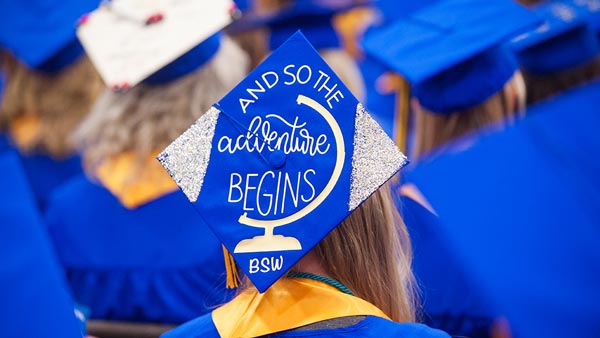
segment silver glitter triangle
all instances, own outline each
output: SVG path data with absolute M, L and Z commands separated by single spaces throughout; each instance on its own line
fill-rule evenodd
M 377 122 L 366 112 L 363 106 L 359 103 L 356 110 L 354 144 L 354 150 L 352 158 L 352 168 L 349 207 L 349 211 L 353 210 L 357 207 L 382 185 L 401 168 L 408 163 L 406 156 L 399 150 L 395 144 L 381 128 Z
M 210 110 L 201 117 L 187 130 L 168 146 L 157 158 L 191 202 L 196 202 L 202 187 L 203 182 L 209 162 L 213 139 L 218 116 L 220 112 L 217 108 L 211 106 Z

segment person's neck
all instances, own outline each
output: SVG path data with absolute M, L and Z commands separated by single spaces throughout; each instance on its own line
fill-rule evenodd
M 326 271 L 322 264 L 321 259 L 312 251 L 310 251 L 294 266 L 293 271 L 309 273 L 322 276 L 331 278 L 330 274 Z

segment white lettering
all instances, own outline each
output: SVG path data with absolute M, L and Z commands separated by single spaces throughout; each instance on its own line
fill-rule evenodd
M 249 273 L 252 274 L 257 273 L 259 270 L 259 263 L 258 259 L 254 258 L 251 258 L 249 262 Z

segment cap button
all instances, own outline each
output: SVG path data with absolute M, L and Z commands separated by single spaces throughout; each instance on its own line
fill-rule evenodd
M 269 162 L 272 167 L 276 169 L 278 169 L 282 167 L 285 163 L 286 157 L 285 153 L 281 150 L 276 150 L 270 154 L 269 157 Z

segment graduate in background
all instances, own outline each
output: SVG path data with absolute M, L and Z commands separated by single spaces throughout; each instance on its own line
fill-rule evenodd
M 593 28 L 593 17 L 591 7 L 575 4 L 579 1 L 567 0 L 549 1 L 534 8 L 535 12 L 546 20 L 542 25 L 513 39 L 511 46 L 517 56 L 524 76 L 527 89 L 527 103 L 531 104 L 549 97 L 565 90 L 588 82 L 595 78 L 600 77 L 600 42 L 597 33 Z
M 409 134 L 410 116 L 410 86 L 408 82 L 385 65 L 369 55 L 364 53 L 360 44 L 364 37 L 402 17 L 408 15 L 416 10 L 436 1 L 434 0 L 411 1 L 385 0 L 373 1 L 372 6 L 367 7 L 363 6 L 340 15 L 334 24 L 343 37 L 344 47 L 357 61 L 365 83 L 365 105 L 369 111 L 387 133 L 394 139 L 401 150 L 406 152 L 410 157 L 412 138 Z
M 355 0 L 329 1 L 325 0 L 256 0 L 251 10 L 247 11 L 245 15 L 231 26 L 229 31 L 234 33 L 255 29 L 261 29 L 263 41 L 256 44 L 266 48 L 262 53 L 260 61 L 272 51 L 279 47 L 287 38 L 300 28 L 308 39 L 357 97 L 364 98 L 365 87 L 360 72 L 354 59 L 343 47 L 343 36 L 336 28 L 334 24 L 337 16 L 355 7 L 363 4 L 367 1 Z
M 405 229 L 396 213 L 385 182 L 408 161 L 312 47 L 299 31 L 291 37 L 245 79 L 159 155 L 159 159 L 231 255 L 229 270 L 233 286 L 241 269 L 247 277 L 236 299 L 168 333 L 162 337 L 315 337 L 448 337 L 445 333 L 414 323 L 415 313 L 410 266 L 410 245 Z M 249 90 L 259 83 L 265 74 L 283 76 L 254 102 L 245 102 Z M 262 121 L 269 129 L 253 133 L 255 121 Z M 209 135 L 197 133 L 203 127 L 211 127 Z M 194 170 L 187 170 L 182 164 L 192 162 Z M 305 67 L 297 73 L 292 65 Z M 327 89 L 334 86 L 336 95 Z
M 415 156 L 421 157 L 449 141 L 464 135 L 487 127 L 509 123 L 519 117 L 524 110 L 525 95 L 523 79 L 513 55 L 503 45 L 507 40 L 539 22 L 535 16 L 520 6 L 509 1 L 495 0 L 487 3 L 465 0 L 439 2 L 420 10 L 369 36 L 362 45 L 367 53 L 408 79 L 411 84 L 416 117 L 415 126 Z M 496 9 L 507 14 L 506 18 L 492 13 Z
M 106 89 L 75 134 L 74 140 L 81 147 L 86 173 L 75 177 L 57 189 L 47 209 L 46 220 L 76 301 L 91 308 L 91 318 L 124 321 L 179 323 L 199 315 L 228 300 L 221 245 L 177 191 L 176 185 L 155 159 L 156 154 L 240 80 L 246 74 L 247 56 L 230 40 L 219 32 L 230 20 L 229 1 L 179 3 L 146 11 L 125 0 L 105 5 L 90 15 L 79 29 L 79 36 L 110 87 L 118 91 Z
M 4 55 L 2 67 L 8 79 L 0 109 L 0 130 L 20 153 L 24 169 L 30 182 L 38 204 L 43 208 L 51 191 L 62 182 L 81 172 L 80 160 L 68 140 L 68 136 L 85 116 L 102 88 L 102 83 L 94 68 L 85 55 L 75 35 L 75 26 L 80 16 L 98 6 L 99 0 L 80 0 L 62 1 L 36 0 L 27 3 L 7 1 L 0 6 L 0 45 L 7 51 Z
M 600 304 L 597 297 L 600 293 L 600 254 L 598 250 L 600 215 L 600 163 L 597 155 L 600 151 L 598 94 L 600 90 L 600 81 L 596 80 L 530 107 L 531 115 L 520 123 L 502 132 L 488 136 L 466 151 L 442 156 L 415 168 L 410 175 L 439 216 L 438 236 L 452 251 L 458 261 L 502 313 L 507 316 L 514 336 L 523 338 L 596 337 L 600 332 Z
M 521 6 L 509 0 L 478 1 L 470 0 L 442 0 L 415 12 L 383 29 L 368 36 L 364 43 L 365 51 L 412 81 L 416 119 L 416 143 L 415 154 L 420 159 L 437 156 L 445 151 L 447 146 L 457 139 L 461 146 L 469 146 L 484 129 L 502 128 L 516 119 L 524 109 L 524 83 L 513 55 L 503 45 L 509 38 L 539 23 L 536 16 Z M 423 317 L 426 323 L 455 335 L 478 337 L 505 336 L 506 328 L 499 319 L 502 314 L 494 312 L 486 297 L 453 258 L 451 248 L 446 246 L 437 235 L 438 220 L 433 209 L 421 198 L 417 185 L 411 184 L 410 175 L 399 189 L 400 199 L 398 203 L 413 241 L 415 257 L 414 264 L 415 274 L 423 292 L 424 310 Z

